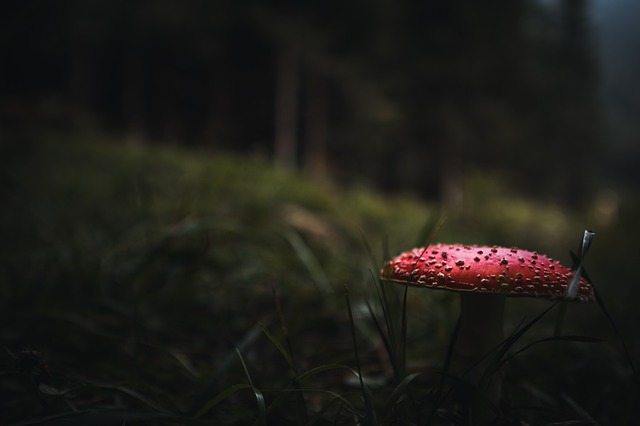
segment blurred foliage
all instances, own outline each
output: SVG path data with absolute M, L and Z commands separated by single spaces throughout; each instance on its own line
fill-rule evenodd
M 25 137 L 33 127 L 107 131 L 135 140 L 212 147 L 278 157 L 274 132 L 279 79 L 278 58 L 286 51 L 294 64 L 291 78 L 294 106 L 286 114 L 295 143 L 288 154 L 302 162 L 314 162 L 310 152 L 325 158 L 323 174 L 352 183 L 373 183 L 388 190 L 408 189 L 434 200 L 447 202 L 451 187 L 475 173 L 498 169 L 519 186 L 520 193 L 579 208 L 588 201 L 596 178 L 607 169 L 604 159 L 603 119 L 597 99 L 599 78 L 587 0 L 523 1 L 496 0 L 481 5 L 465 0 L 447 2 L 379 1 L 218 1 L 196 0 L 177 4 L 173 1 L 71 0 L 55 3 L 19 0 L 5 3 L 0 22 L 0 52 L 11 66 L 0 69 L 0 135 Z M 320 139 L 322 148 L 313 147 L 311 141 Z
M 588 269 L 636 356 L 638 352 L 637 310 L 630 296 L 637 293 L 631 269 L 635 262 L 638 200 L 623 197 L 612 213 L 601 206 L 570 214 L 559 205 L 538 203 L 516 195 L 498 174 L 479 174 L 463 184 L 462 208 L 450 213 L 406 195 L 383 197 L 362 186 L 343 188 L 269 165 L 262 160 L 206 151 L 194 152 L 171 147 L 129 145 L 95 136 L 48 135 L 38 143 L 5 145 L 0 148 L 2 204 L 0 211 L 0 302 L 1 342 L 0 419 L 5 425 L 45 416 L 70 415 L 59 421 L 120 423 L 245 424 L 263 416 L 279 424 L 293 424 L 301 403 L 289 387 L 294 376 L 312 370 L 301 382 L 312 389 L 301 406 L 320 423 L 341 419 L 350 424 L 348 404 L 365 413 L 356 379 L 346 368 L 327 367 L 334 364 L 356 368 L 343 294 L 348 287 L 360 364 L 373 394 L 372 405 L 390 408 L 388 420 L 427 416 L 402 397 L 387 405 L 395 387 L 382 343 L 367 311 L 367 302 L 376 309 L 373 279 L 386 256 L 427 242 L 430 226 L 444 216 L 436 241 L 512 245 L 541 251 L 569 264 L 568 249 L 576 247 L 583 228 L 595 223 L 597 236 L 588 259 Z M 515 391 L 511 414 L 517 419 L 559 420 L 594 418 L 604 424 L 633 424 L 637 411 L 628 371 L 611 330 L 595 305 L 570 306 L 565 325 L 567 333 L 605 338 L 605 344 L 559 342 L 538 345 L 512 360 L 508 381 Z M 423 399 L 434 383 L 426 372 L 440 368 L 458 310 L 454 293 L 411 290 L 408 299 L 407 374 L 421 373 L 400 386 L 401 394 Z M 509 305 L 507 331 L 548 306 L 547 302 L 518 300 Z M 522 341 L 549 336 L 554 319 L 551 314 Z M 518 407 L 538 404 L 545 408 L 544 414 Z M 270 411 L 261 414 L 259 399 L 265 397 Z

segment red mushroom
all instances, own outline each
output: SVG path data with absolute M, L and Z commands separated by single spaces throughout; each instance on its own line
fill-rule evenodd
M 585 301 L 595 301 L 594 290 L 590 284 L 571 270 L 546 256 L 515 248 L 480 246 L 470 246 L 454 244 L 437 244 L 400 254 L 385 265 L 381 273 L 382 280 L 420 287 L 456 291 L 461 293 L 460 323 L 451 366 L 453 373 L 461 374 L 504 340 L 503 319 L 505 296 L 536 297 Z M 494 404 L 498 403 L 501 389 L 500 378 L 495 376 L 492 386 L 488 390 L 487 398 Z M 472 381 L 480 375 L 476 373 L 467 377 Z M 572 291 L 567 291 L 571 285 Z

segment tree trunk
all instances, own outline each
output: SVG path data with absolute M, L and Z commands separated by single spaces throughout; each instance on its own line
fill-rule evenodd
M 204 141 L 208 146 L 215 147 L 220 147 L 229 146 L 230 142 L 233 138 L 232 131 L 232 118 L 231 103 L 232 91 L 231 87 L 232 83 L 232 74 L 228 64 L 230 61 L 226 55 L 221 55 L 212 61 L 210 76 L 212 80 L 211 87 L 209 108 L 210 110 L 203 134 Z
M 129 38 L 125 38 L 124 52 L 123 79 L 123 114 L 126 137 L 127 140 L 133 143 L 144 143 L 147 138 L 145 122 L 145 93 L 144 86 L 145 82 L 144 67 L 144 63 L 141 31 L 138 27 L 139 23 L 136 17 L 138 10 L 135 5 L 131 5 L 127 11 L 129 15 L 128 19 L 130 24 L 128 30 Z
M 306 112 L 305 153 L 305 168 L 309 171 L 312 176 L 319 178 L 325 177 L 327 173 L 327 130 L 328 125 L 327 118 L 327 99 L 326 82 L 324 78 L 311 71 L 308 80 L 308 96 Z
M 275 150 L 274 154 L 276 163 L 287 168 L 295 168 L 297 153 L 296 149 L 297 135 L 298 113 L 299 67 L 298 60 L 290 50 L 282 48 L 277 59 L 276 80 L 275 129 Z
M 93 85 L 92 52 L 91 45 L 88 41 L 91 29 L 87 24 L 86 16 L 74 10 L 73 23 L 70 27 L 70 37 L 69 56 L 70 60 L 69 67 L 69 91 L 71 102 L 71 118 L 73 126 L 79 130 L 88 130 L 95 126 L 92 94 L 94 89 Z

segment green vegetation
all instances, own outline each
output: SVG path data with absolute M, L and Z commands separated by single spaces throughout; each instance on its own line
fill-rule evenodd
M 149 148 L 79 137 L 71 141 L 62 137 L 37 144 L 2 146 L 0 277 L 1 360 L 0 367 L 0 424 L 350 424 L 447 423 L 441 371 L 457 315 L 457 299 L 453 293 L 409 289 L 404 307 L 402 288 L 377 287 L 376 273 L 386 256 L 426 242 L 441 213 L 437 206 L 426 205 L 408 196 L 384 197 L 362 187 L 344 188 L 273 167 L 262 160 L 205 152 L 193 153 L 166 146 Z M 509 359 L 506 381 L 510 396 L 504 413 L 510 422 L 596 421 L 605 424 L 632 424 L 638 417 L 637 392 L 617 340 L 596 304 L 569 307 L 564 324 L 565 334 L 581 338 L 557 338 L 527 347 L 530 343 L 553 336 L 556 308 L 532 322 L 549 306 L 549 302 L 517 300 L 508 307 L 508 333 L 520 329 L 498 354 Z M 568 264 L 583 230 L 598 218 L 590 210 L 576 213 L 514 196 L 498 177 L 476 176 L 465 185 L 464 210 L 448 212 L 435 240 L 452 242 L 515 245 L 544 252 Z M 629 324 L 639 323 L 634 304 L 620 295 L 639 293 L 624 282 L 631 276 L 638 204 L 624 200 L 617 221 L 599 232 L 586 265 L 636 354 L 637 334 Z M 624 261 L 612 270 L 617 254 Z

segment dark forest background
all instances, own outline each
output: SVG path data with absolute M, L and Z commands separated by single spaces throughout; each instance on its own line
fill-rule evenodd
M 583 270 L 598 291 L 599 303 L 572 304 L 520 298 L 508 302 L 504 331 L 525 330 L 500 357 L 509 364 L 499 416 L 507 424 L 640 424 L 640 377 L 636 374 L 640 348 L 637 272 L 640 205 L 640 45 L 638 0 L 350 0 L 269 1 L 247 0 L 8 0 L 0 2 L 0 423 L 5 424 L 279 424 L 464 424 L 440 397 L 459 307 L 456 293 L 409 289 L 403 306 L 400 286 L 380 287 L 379 272 L 390 256 L 434 241 L 514 247 L 538 251 L 576 268 L 572 254 L 586 228 L 597 233 Z
M 603 176 L 632 180 L 633 161 L 607 150 L 607 119 L 601 99 L 602 78 L 588 0 L 532 1 L 348 1 L 150 1 L 4 1 L 1 20 L 0 127 L 4 140 L 21 140 L 36 128 L 110 133 L 136 143 L 169 143 L 269 157 L 285 167 L 306 169 L 314 175 L 345 182 L 370 182 L 385 190 L 413 192 L 454 208 L 461 207 L 461 187 L 477 173 L 489 174 L 518 193 L 577 208 L 589 201 Z

